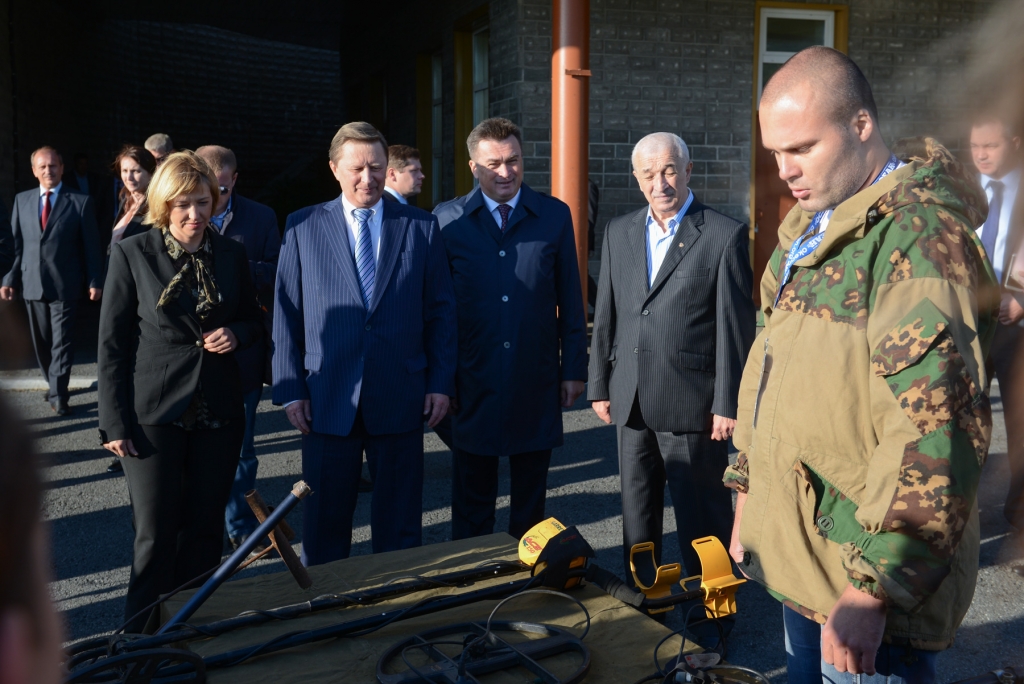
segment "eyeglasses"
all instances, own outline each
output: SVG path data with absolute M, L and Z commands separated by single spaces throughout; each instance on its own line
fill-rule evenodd
M 231 191 L 230 190 L 227 186 L 220 185 L 222 186 L 219 186 L 219 194 L 224 195 Z

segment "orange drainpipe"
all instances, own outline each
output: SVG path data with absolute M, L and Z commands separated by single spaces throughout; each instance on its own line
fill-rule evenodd
M 589 87 L 589 34 L 590 0 L 553 0 L 552 117 L 551 193 L 569 206 L 575 231 L 577 252 L 585 313 L 587 305 L 589 247 L 588 243 Z

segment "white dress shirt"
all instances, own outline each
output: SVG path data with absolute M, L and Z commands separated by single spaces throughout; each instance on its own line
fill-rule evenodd
M 57 197 L 62 188 L 63 183 L 61 181 L 56 187 L 51 190 L 49 190 L 40 185 L 39 192 L 39 215 L 41 219 L 45 199 L 45 195 L 48 190 L 51 193 L 50 198 L 51 213 L 54 207 Z
M 649 205 L 646 220 L 647 238 L 647 264 L 649 287 L 651 286 L 670 248 L 680 223 L 693 200 L 693 193 L 687 189 L 688 196 L 683 205 L 674 217 L 669 220 L 667 230 L 663 231 L 654 218 Z
M 500 229 L 502 222 L 501 215 L 498 207 L 500 203 L 490 198 L 481 191 L 485 205 Z M 521 188 L 512 199 L 503 203 L 510 206 L 514 210 L 517 205 L 521 195 Z M 510 210 L 509 216 L 510 218 L 512 213 Z
M 369 209 L 371 213 L 368 222 L 375 260 L 379 260 L 379 251 L 382 226 L 383 199 L 379 199 L 377 203 Z M 350 247 L 354 256 L 356 253 L 356 247 L 358 224 L 353 213 L 357 207 L 351 204 L 343 194 L 342 199 L 345 220 L 348 227 L 348 235 Z
M 999 179 L 994 179 L 982 174 L 980 178 L 980 182 L 985 191 L 988 200 L 991 204 L 994 192 L 989 186 L 990 181 L 999 180 L 1003 185 L 1001 210 L 994 252 L 991 256 L 992 265 L 998 282 L 1003 283 L 1003 267 L 1006 262 L 1007 248 L 1011 254 L 1015 253 L 1021 245 L 1007 245 L 1011 230 L 1011 220 L 1020 181 L 1021 173 L 1020 169 L 1014 169 Z M 980 240 L 984 230 L 984 223 L 977 231 Z
M 385 191 L 392 195 L 396 199 L 403 204 L 408 204 L 408 200 L 396 190 L 386 185 L 385 187 Z

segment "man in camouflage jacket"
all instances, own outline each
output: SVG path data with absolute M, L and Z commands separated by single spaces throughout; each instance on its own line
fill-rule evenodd
M 924 682 L 934 675 L 934 652 L 948 647 L 972 599 L 977 574 L 979 529 L 975 496 L 992 429 L 984 365 L 997 303 L 994 277 L 972 227 L 981 223 L 987 210 L 984 195 L 953 156 L 934 140 L 917 140 L 904 164 L 891 155 L 878 133 L 874 103 L 864 76 L 847 57 L 823 47 L 797 54 L 766 87 L 761 105 L 762 138 L 779 163 L 781 175 L 799 201 L 779 229 L 780 242 L 760 283 L 764 329 L 754 343 L 741 384 L 735 443 L 741 454 L 724 479 L 739 493 L 731 553 L 746 574 L 764 585 L 788 607 L 821 624 L 821 672 L 874 673 L 876 652 L 882 674 L 912 676 L 883 664 L 884 642 L 921 656 Z M 817 213 L 830 208 L 819 244 L 809 253 L 795 249 L 816 233 L 808 231 Z M 816 148 L 832 144 L 827 160 L 815 160 Z

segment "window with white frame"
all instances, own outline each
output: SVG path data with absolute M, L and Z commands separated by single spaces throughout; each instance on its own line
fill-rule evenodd
M 473 104 L 473 126 L 489 117 L 489 31 L 486 27 L 474 32 L 472 39 Z
M 758 100 L 765 84 L 787 60 L 802 49 L 816 45 L 834 47 L 835 29 L 835 15 L 833 11 L 762 8 L 760 15 L 758 67 Z

